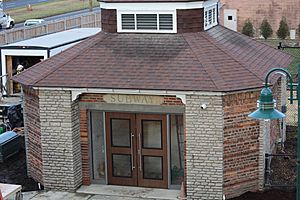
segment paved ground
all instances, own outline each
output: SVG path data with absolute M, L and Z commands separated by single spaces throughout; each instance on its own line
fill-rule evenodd
M 24 200 L 83 200 L 137 200 L 141 199 L 148 200 L 177 200 L 180 192 L 179 190 L 171 190 L 150 188 L 132 187 L 123 186 L 105 185 L 93 184 L 89 186 L 81 186 L 77 191 L 77 193 L 64 192 L 54 191 L 40 191 L 24 192 L 23 195 Z
M 39 192 L 41 193 L 35 192 L 24 192 L 23 195 L 23 200 L 109 200 L 139 200 L 143 199 L 152 200 L 156 200 L 153 198 L 141 198 L 131 197 L 115 196 L 97 195 L 81 194 L 77 193 L 61 192 L 57 192 L 49 191 L 47 192 Z

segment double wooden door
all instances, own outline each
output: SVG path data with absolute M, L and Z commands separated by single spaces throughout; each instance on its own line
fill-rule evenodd
M 108 184 L 123 185 L 149 187 L 168 188 L 168 171 L 167 148 L 167 134 L 166 115 L 131 114 L 125 113 L 106 113 L 106 134 L 108 174 Z

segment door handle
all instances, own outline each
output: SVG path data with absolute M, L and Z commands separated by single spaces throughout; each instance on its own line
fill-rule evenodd
M 142 171 L 142 165 L 141 150 L 141 133 L 138 134 L 139 148 L 138 152 L 139 156 L 139 170 Z
M 134 136 L 131 132 L 131 160 L 132 172 L 135 168 L 134 161 L 134 155 L 133 142 L 133 138 Z

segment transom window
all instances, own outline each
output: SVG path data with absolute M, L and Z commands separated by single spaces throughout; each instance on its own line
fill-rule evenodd
M 173 13 L 119 13 L 118 16 L 118 32 L 155 32 L 170 33 L 174 33 L 176 32 L 175 23 L 175 18 Z
M 213 6 L 208 7 L 204 9 L 204 30 L 206 30 L 218 24 L 217 17 L 217 5 L 213 5 Z

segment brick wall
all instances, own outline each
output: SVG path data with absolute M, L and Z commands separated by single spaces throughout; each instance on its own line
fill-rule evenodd
M 289 25 L 290 29 L 296 29 L 300 23 L 300 0 L 263 0 L 265 1 L 257 0 L 220 0 L 223 5 L 222 9 L 237 9 L 237 16 L 238 30 L 241 30 L 246 20 L 249 18 L 258 32 L 258 30 L 263 19 L 267 19 L 272 26 L 274 35 L 276 35 L 276 31 L 277 31 L 279 27 L 279 23 L 283 15 L 286 18 Z M 222 24 L 224 24 L 223 19 L 224 15 L 222 11 L 220 15 Z
M 88 123 L 88 111 L 85 109 L 80 109 L 80 138 L 81 144 L 82 162 L 82 184 L 85 185 L 89 185 L 91 184 L 90 169 L 90 158 L 91 160 L 89 153 L 89 142 Z
M 258 189 L 259 169 L 258 171 L 259 161 L 259 141 L 260 125 L 258 120 L 253 120 L 247 116 L 256 109 L 256 102 L 259 98 L 260 90 L 254 92 L 248 92 L 224 95 L 223 99 L 224 105 L 224 191 L 227 198 L 238 196 L 245 192 Z
M 203 9 L 177 9 L 177 31 L 178 33 L 195 32 L 199 32 L 204 30 L 204 21 L 203 16 L 204 18 L 204 13 Z
M 186 132 L 186 176 L 186 183 L 187 197 L 188 199 L 209 200 L 213 199 L 218 200 L 222 199 L 223 191 L 223 125 L 223 115 L 222 96 L 205 96 L 187 95 L 186 100 L 186 110 L 185 114 Z M 204 103 L 207 104 L 207 108 L 202 110 L 199 106 Z
M 39 106 L 39 100 L 37 91 L 24 87 L 24 122 L 25 136 L 26 148 L 27 164 L 27 168 L 28 176 L 31 177 L 39 183 L 43 184 L 43 167 L 42 160 L 41 137 L 40 133 L 41 127 L 40 128 Z
M 101 25 L 102 31 L 106 32 L 113 33 L 117 32 L 117 13 L 115 9 L 103 9 L 102 7 L 101 12 Z
M 75 191 L 80 186 L 82 179 L 82 170 L 80 141 L 79 124 L 78 101 L 72 102 L 71 97 L 71 91 L 66 91 L 39 90 L 40 110 L 41 134 L 44 184 L 46 189 L 62 190 Z
M 249 191 L 263 190 L 264 178 L 265 153 L 270 153 L 275 151 L 275 144 L 280 135 L 279 120 L 272 120 L 268 122 L 251 119 L 247 116 L 252 112 L 257 109 L 256 106 L 261 90 L 259 90 L 226 95 L 223 97 L 224 105 L 224 191 L 227 198 L 234 197 Z M 284 92 L 282 92 L 282 83 L 279 81 L 272 86 L 273 96 L 278 102 L 277 107 L 281 107 L 282 98 L 285 98 Z

